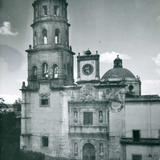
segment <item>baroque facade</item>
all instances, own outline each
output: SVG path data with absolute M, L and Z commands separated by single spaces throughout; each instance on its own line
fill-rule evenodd
M 21 127 L 21 149 L 41 152 L 52 157 L 60 157 L 71 158 L 79 160 L 132 160 L 153 159 L 158 160 L 160 157 L 160 126 L 159 122 L 160 104 L 160 96 L 141 96 L 141 83 L 140 79 L 127 69 L 123 68 L 123 63 L 119 56 L 114 60 L 113 68 L 106 72 L 101 79 L 100 74 L 99 59 L 100 55 L 97 50 L 95 54 L 88 50 L 85 52 L 77 55 L 77 83 L 74 82 L 73 69 L 73 58 L 75 54 L 69 44 L 69 25 L 67 15 L 67 9 L 68 3 L 64 0 L 35 0 L 33 4 L 34 12 L 34 20 L 32 25 L 33 31 L 33 48 L 31 45 L 27 51 L 28 57 L 28 85 L 23 82 L 22 89 L 22 104 Z

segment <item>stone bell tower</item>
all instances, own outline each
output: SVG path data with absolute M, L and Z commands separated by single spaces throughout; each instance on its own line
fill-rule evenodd
M 64 115 L 68 115 L 67 106 L 67 99 L 68 94 L 64 91 L 66 87 L 72 86 L 73 82 L 73 57 L 74 53 L 69 45 L 69 24 L 67 18 L 67 4 L 66 0 L 35 0 L 33 4 L 34 12 L 33 24 L 31 25 L 33 29 L 33 46 L 30 45 L 28 50 L 26 50 L 28 57 L 28 86 L 23 81 L 22 90 L 22 105 L 21 128 L 21 148 L 26 150 L 30 150 L 43 153 L 49 155 L 57 157 L 61 156 L 65 157 L 69 154 L 68 139 L 67 141 L 68 131 L 67 133 L 68 119 Z
M 34 17 L 32 26 L 33 30 L 33 49 L 31 45 L 27 51 L 28 53 L 28 81 L 31 88 L 34 89 L 38 87 L 38 83 L 42 81 L 49 81 L 52 88 L 56 87 L 60 87 L 64 85 L 69 85 L 73 83 L 73 57 L 74 53 L 73 53 L 69 44 L 69 28 L 70 24 L 68 23 L 67 16 L 67 4 L 66 0 L 37 0 L 33 2 L 34 13 Z

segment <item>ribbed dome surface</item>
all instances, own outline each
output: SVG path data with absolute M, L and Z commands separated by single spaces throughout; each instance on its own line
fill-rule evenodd
M 114 64 L 113 69 L 111 69 L 104 74 L 101 80 L 104 81 L 112 80 L 116 79 L 117 81 L 117 79 L 126 80 L 135 80 L 136 78 L 132 72 L 125 68 L 123 68 L 123 64 L 122 59 L 119 58 L 119 54 L 115 60 L 114 59 Z
M 118 79 L 116 78 L 120 79 L 118 78 L 123 79 L 136 79 L 136 78 L 132 72 L 127 69 L 123 68 L 114 68 L 112 69 L 111 69 L 104 74 L 102 78 L 103 81 L 107 81 L 109 79 L 113 79 L 115 78 Z

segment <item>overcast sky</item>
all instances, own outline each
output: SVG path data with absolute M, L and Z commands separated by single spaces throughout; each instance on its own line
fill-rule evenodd
M 70 24 L 71 22 L 70 33 L 70 44 L 76 53 L 89 49 L 94 53 L 97 49 L 101 56 L 101 76 L 108 70 L 113 67 L 113 60 L 118 53 L 123 60 L 123 66 L 131 71 L 136 75 L 140 75 L 142 82 L 142 94 L 160 94 L 160 0 L 69 0 L 68 16 Z M 21 97 L 20 89 L 22 81 L 27 81 L 27 55 L 25 51 L 32 42 L 32 30 L 30 26 L 33 20 L 32 13 L 33 13 L 32 4 L 33 0 L 0 0 L 0 77 L 0 97 L 2 97 L 8 102 L 13 102 L 16 98 Z

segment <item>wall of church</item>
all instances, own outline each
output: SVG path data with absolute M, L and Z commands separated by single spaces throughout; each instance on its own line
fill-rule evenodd
M 132 136 L 132 130 L 140 130 L 141 136 L 143 138 L 157 138 L 159 137 L 160 123 L 159 124 L 160 119 L 159 112 L 160 114 L 160 109 L 159 102 L 149 101 L 145 102 L 141 101 L 143 102 L 134 101 L 136 102 L 126 102 L 125 113 L 125 136 L 131 138 Z
M 40 86 L 40 90 L 37 92 L 30 92 L 25 94 L 30 94 L 30 96 L 25 101 L 30 103 L 25 106 L 25 109 L 30 108 L 30 114 L 27 113 L 27 116 L 30 116 L 30 122 L 29 124 L 27 119 L 23 120 L 22 127 L 22 131 L 25 135 L 20 139 L 22 139 L 21 148 L 23 148 L 22 144 L 23 145 L 27 145 L 28 144 L 24 142 L 28 139 L 27 137 L 28 135 L 27 130 L 31 134 L 29 140 L 30 138 L 30 144 L 24 148 L 26 148 L 29 150 L 40 152 L 53 156 L 59 157 L 60 156 L 64 157 L 69 155 L 70 154 L 68 137 L 68 106 L 67 102 L 69 97 L 68 92 L 66 93 L 62 91 L 51 91 L 49 87 L 49 84 L 41 84 Z M 42 97 L 45 96 L 48 98 L 48 104 L 46 105 L 42 105 L 41 102 L 41 97 Z M 43 137 L 47 137 L 47 142 L 43 142 Z M 26 120 L 27 122 L 28 124 L 26 125 Z M 47 143 L 48 144 L 43 144 L 43 143 Z
M 142 158 L 142 160 L 149 160 L 153 159 L 155 160 L 159 160 L 160 156 L 160 145 L 159 141 L 160 135 L 160 122 L 159 124 L 160 119 L 159 115 L 160 111 L 159 99 L 155 100 L 152 100 L 151 97 L 147 100 L 147 98 L 144 100 L 141 96 L 141 100 L 137 100 L 139 99 L 137 97 L 135 101 L 134 99 L 127 100 L 125 110 L 125 135 L 122 140 L 123 142 L 123 149 L 122 151 L 124 155 L 125 153 L 126 159 L 127 160 L 132 160 L 135 155 L 135 157 L 137 156 Z
M 136 155 L 138 155 L 142 157 L 142 160 L 159 160 L 160 158 L 160 147 L 158 146 L 146 146 L 142 145 L 138 146 L 134 146 L 130 145 L 132 146 L 127 146 L 126 149 L 126 160 L 133 160 L 133 156 Z
M 121 151 L 120 138 L 123 136 L 124 132 L 124 121 L 125 109 L 124 107 L 121 111 L 117 112 L 116 112 L 111 109 L 110 108 L 109 117 L 109 140 L 110 138 L 109 145 L 109 151 L 110 159 L 113 160 L 111 159 L 115 160 L 113 159 L 117 160 L 120 159 L 121 155 Z

